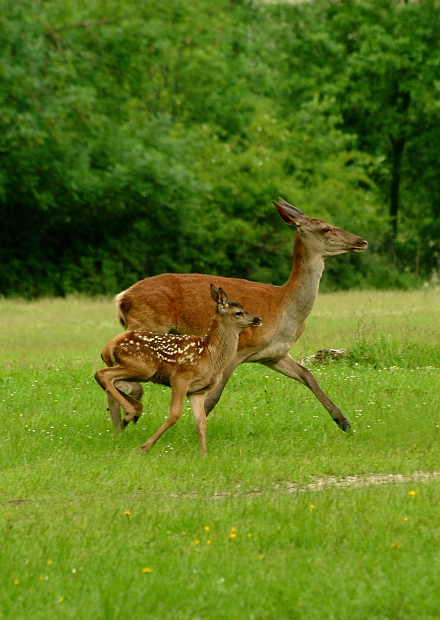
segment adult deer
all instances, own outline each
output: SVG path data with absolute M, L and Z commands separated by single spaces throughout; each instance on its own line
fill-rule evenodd
M 103 349 L 102 357 L 107 367 L 96 370 L 95 378 L 99 385 L 119 403 L 127 412 L 123 420 L 124 426 L 131 421 L 136 422 L 142 413 L 142 404 L 134 398 L 123 393 L 114 386 L 115 381 L 125 380 L 146 381 L 170 386 L 172 390 L 171 402 L 167 419 L 159 429 L 142 447 L 143 452 L 149 450 L 163 434 L 166 430 L 176 423 L 181 414 L 184 397 L 188 395 L 199 435 L 200 452 L 206 456 L 206 419 L 204 403 L 205 397 L 221 379 L 224 368 L 228 366 L 237 351 L 239 334 L 244 328 L 261 326 L 262 320 L 248 312 L 238 302 L 229 302 L 225 291 L 210 284 L 211 296 L 217 306 L 206 335 L 203 337 L 153 333 L 148 331 L 131 331 L 121 334 L 108 343 Z
M 207 416 L 217 403 L 228 380 L 237 366 L 245 362 L 258 362 L 306 385 L 315 395 L 343 431 L 350 430 L 350 423 L 338 408 L 321 389 L 312 373 L 293 359 L 289 351 L 304 329 L 306 320 L 315 302 L 324 266 L 324 260 L 329 257 L 348 252 L 362 252 L 369 246 L 364 239 L 318 219 L 312 219 L 280 197 L 279 203 L 273 202 L 284 222 L 296 228 L 292 271 L 287 282 L 281 287 L 238 279 L 195 274 L 163 274 L 142 280 L 116 296 L 117 312 L 121 324 L 128 329 L 147 329 L 155 332 L 200 335 L 206 332 L 210 316 L 208 286 L 211 281 L 228 290 L 230 295 L 240 300 L 250 311 L 262 317 L 264 326 L 258 330 L 247 330 L 240 334 L 237 352 L 223 372 L 221 379 L 205 400 L 205 411 Z M 121 427 L 120 406 L 109 397 L 109 410 L 115 430 Z M 139 384 L 120 386 L 124 389 L 133 389 L 132 395 L 140 398 L 143 390 Z

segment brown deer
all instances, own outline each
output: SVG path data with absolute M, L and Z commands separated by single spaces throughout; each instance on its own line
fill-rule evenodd
M 147 329 L 154 332 L 201 335 L 205 333 L 208 325 L 210 298 L 207 292 L 210 281 L 228 290 L 230 295 L 242 301 L 246 308 L 262 317 L 264 326 L 258 330 L 246 330 L 240 334 L 237 351 L 223 371 L 221 379 L 205 398 L 206 416 L 215 407 L 228 380 L 237 366 L 245 362 L 258 362 L 306 385 L 315 395 L 343 431 L 350 431 L 350 423 L 335 404 L 331 401 L 319 386 L 313 374 L 293 359 L 289 351 L 304 329 L 306 320 L 313 307 L 317 294 L 325 260 L 329 257 L 348 252 L 363 252 L 369 244 L 364 239 L 318 219 L 312 219 L 280 197 L 279 204 L 273 202 L 284 222 L 296 228 L 296 235 L 291 275 L 285 285 L 277 286 L 244 280 L 196 274 L 163 274 L 141 280 L 116 296 L 117 312 L 120 323 L 128 329 Z M 109 410 L 115 430 L 121 427 L 119 405 L 109 398 Z M 132 394 L 140 398 L 143 389 L 137 384 L 121 384 L 122 389 L 133 389 Z
M 171 387 L 172 391 L 170 407 L 167 419 L 159 429 L 142 447 L 143 452 L 149 450 L 169 427 L 175 424 L 181 415 L 184 398 L 188 396 L 198 431 L 201 454 L 206 455 L 206 432 L 205 397 L 217 384 L 221 379 L 223 371 L 230 363 L 236 354 L 240 332 L 245 328 L 261 326 L 262 320 L 248 312 L 237 302 L 228 302 L 228 297 L 222 288 L 217 288 L 211 283 L 211 296 L 217 305 L 206 335 L 202 337 L 155 333 L 144 331 L 131 331 L 120 334 L 105 346 L 102 353 L 102 358 L 108 368 L 98 369 L 94 376 L 99 385 L 125 409 L 124 426 L 131 421 L 136 422 L 142 413 L 142 404 L 136 399 L 122 392 L 113 385 L 115 381 L 128 380 L 145 382 L 149 381 Z M 202 304 L 202 312 L 207 310 Z

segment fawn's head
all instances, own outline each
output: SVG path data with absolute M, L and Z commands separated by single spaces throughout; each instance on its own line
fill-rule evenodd
M 309 248 L 318 253 L 324 258 L 348 252 L 363 252 L 368 246 L 367 241 L 360 237 L 342 229 L 334 226 L 319 219 L 311 219 L 301 211 L 281 198 L 279 198 L 279 204 L 272 201 L 282 218 L 287 224 L 295 226 L 299 235 Z
M 226 293 L 221 287 L 217 288 L 213 283 L 210 287 L 212 298 L 217 305 L 218 312 L 224 321 L 233 326 L 239 331 L 248 327 L 257 327 L 262 325 L 262 319 L 253 315 L 242 307 L 238 302 L 229 301 Z

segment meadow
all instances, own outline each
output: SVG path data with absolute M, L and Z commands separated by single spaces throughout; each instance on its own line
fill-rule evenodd
M 121 435 L 114 435 L 106 409 L 106 397 L 93 378 L 103 344 L 119 331 L 111 300 L 75 297 L 34 301 L 0 300 L 0 465 L 0 619 L 22 620 L 85 619 L 211 620 L 336 619 L 413 620 L 438 619 L 440 615 L 440 428 L 440 291 L 430 289 L 412 292 L 354 292 L 320 295 L 293 355 L 297 360 L 326 347 L 350 349 L 350 355 L 343 360 L 309 366 L 326 392 L 352 422 L 353 433 L 343 434 L 308 389 L 259 365 L 242 365 L 232 377 L 220 402 L 208 421 L 208 458 L 201 459 L 188 403 L 181 419 L 147 455 L 140 455 L 140 447 L 166 416 L 170 391 L 159 386 L 146 385 L 144 416 Z

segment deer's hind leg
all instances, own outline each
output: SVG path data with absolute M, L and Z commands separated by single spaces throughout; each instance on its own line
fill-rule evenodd
M 113 398 L 109 393 L 107 393 L 109 414 L 115 431 L 120 431 L 124 429 L 126 425 L 121 417 L 120 403 Z M 120 381 L 115 381 L 115 387 L 127 395 L 139 401 L 141 400 L 143 393 L 143 389 L 140 383 L 122 380 Z M 136 423 L 138 418 L 134 418 L 132 422 Z
M 110 367 L 98 369 L 95 373 L 94 378 L 102 388 L 106 391 L 109 402 L 114 408 L 110 410 L 112 421 L 116 431 L 126 426 L 130 421 L 138 419 L 142 415 L 143 406 L 141 402 L 135 398 L 123 392 L 114 385 L 114 381 L 123 380 L 127 377 L 127 370 L 118 365 Z M 119 406 L 121 405 L 126 412 L 126 415 L 122 421 L 120 417 Z M 118 410 L 116 417 L 115 413 L 116 406 Z

